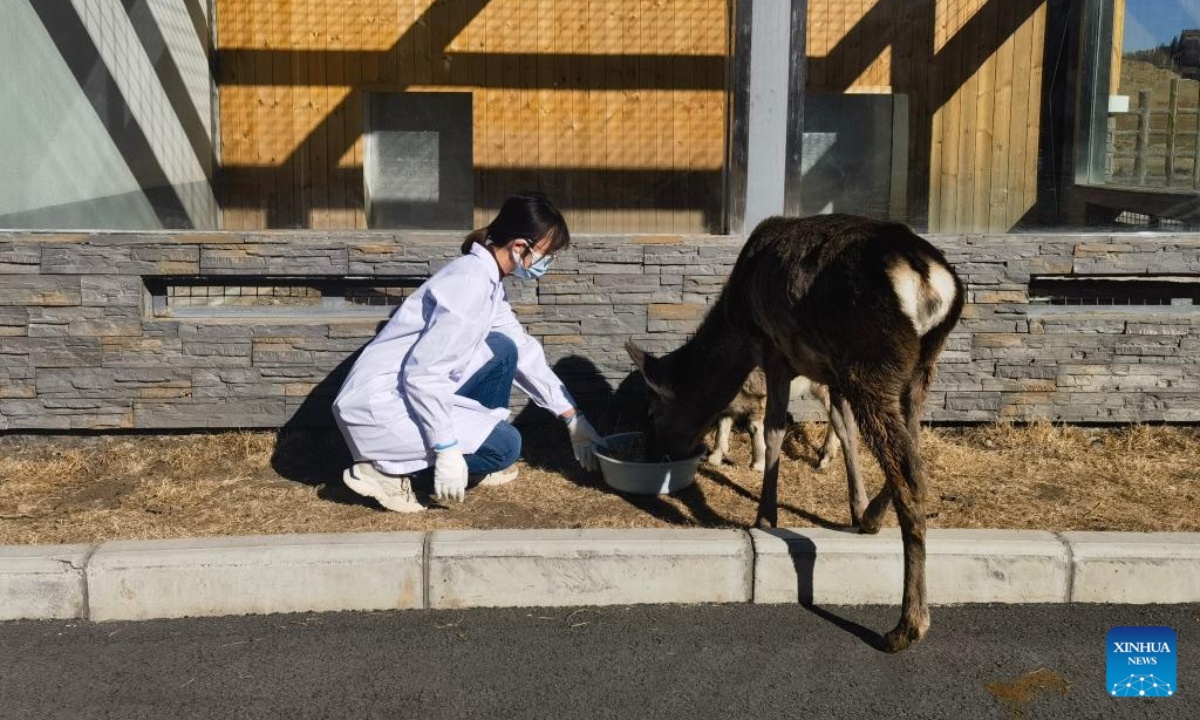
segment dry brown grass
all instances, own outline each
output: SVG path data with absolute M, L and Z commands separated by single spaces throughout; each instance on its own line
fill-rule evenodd
M 561 428 L 529 429 L 521 479 L 507 486 L 473 490 L 465 503 L 414 515 L 388 513 L 343 488 L 339 475 L 347 460 L 337 434 L 245 432 L 194 435 L 0 438 L 0 544 L 71 543 L 116 539 L 288 533 L 489 528 L 667 527 L 672 526 L 743 527 L 753 522 L 761 477 L 748 468 L 748 438 L 735 434 L 730 465 L 719 468 L 702 467 L 696 485 L 672 498 L 643 498 L 614 494 L 600 480 L 575 470 Z M 925 430 L 922 441 L 929 476 L 928 511 L 932 527 L 1200 531 L 1200 518 L 1193 510 L 1200 488 L 1200 429 L 1140 426 L 1118 429 L 1087 429 L 1041 423 L 1030 426 L 996 425 L 975 428 Z M 840 460 L 824 473 L 810 469 L 823 427 L 803 424 L 789 438 L 781 485 L 782 526 L 840 525 L 847 522 L 846 485 Z M 873 460 L 862 458 L 870 489 L 878 488 L 881 478 Z

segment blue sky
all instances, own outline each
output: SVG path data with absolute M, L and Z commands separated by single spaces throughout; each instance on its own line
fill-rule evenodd
M 1200 29 L 1200 0 L 1126 0 L 1126 17 L 1123 44 L 1123 52 L 1128 52 L 1153 48 L 1163 44 L 1167 44 L 1184 29 Z

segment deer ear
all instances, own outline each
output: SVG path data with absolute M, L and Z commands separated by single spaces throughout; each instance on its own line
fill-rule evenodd
M 625 346 L 627 352 L 641 373 L 646 384 L 653 392 L 662 397 L 668 398 L 673 397 L 673 393 L 665 380 L 662 360 L 646 352 L 631 341 L 628 341 Z

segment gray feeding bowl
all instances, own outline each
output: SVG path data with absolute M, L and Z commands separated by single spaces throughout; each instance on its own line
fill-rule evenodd
M 696 471 L 702 456 L 676 461 L 653 463 L 618 459 L 612 455 L 632 445 L 642 438 L 642 434 L 634 432 L 607 436 L 595 451 L 604 480 L 613 489 L 626 493 L 644 495 L 660 495 L 669 494 L 693 485 Z

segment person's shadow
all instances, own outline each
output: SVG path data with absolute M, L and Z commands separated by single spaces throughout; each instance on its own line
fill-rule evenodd
M 343 360 L 310 391 L 278 433 L 271 461 L 272 469 L 283 478 L 318 488 L 318 498 L 342 504 L 377 508 L 381 507 L 373 500 L 362 496 L 347 488 L 342 481 L 342 474 L 354 461 L 346 442 L 334 423 L 332 404 L 348 373 L 370 340 L 365 340 L 360 348 Z M 423 501 L 431 501 L 432 485 L 432 471 L 422 471 L 413 476 L 413 489 Z M 388 320 L 380 320 L 375 329 L 376 336 Z
M 349 370 L 362 351 L 361 348 L 344 360 L 312 389 L 277 434 L 275 446 L 271 459 L 272 470 L 285 479 L 319 488 L 317 497 L 339 503 L 375 507 L 374 501 L 359 495 L 345 487 L 341 480 L 342 472 L 354 462 L 349 450 L 337 427 L 333 426 L 332 403 Z

